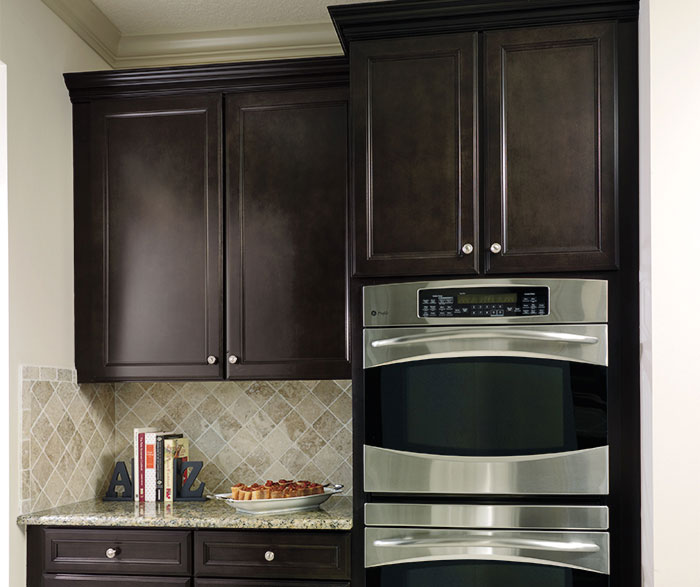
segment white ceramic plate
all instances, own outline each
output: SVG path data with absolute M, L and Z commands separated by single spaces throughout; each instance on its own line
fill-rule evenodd
M 235 500 L 230 497 L 230 493 L 224 494 L 217 494 L 213 496 L 217 499 L 222 500 L 234 507 L 241 513 L 256 514 L 272 514 L 289 513 L 316 509 L 333 495 L 342 491 L 343 486 L 324 487 L 324 494 L 319 494 L 306 496 L 287 498 L 278 498 L 251 500 Z

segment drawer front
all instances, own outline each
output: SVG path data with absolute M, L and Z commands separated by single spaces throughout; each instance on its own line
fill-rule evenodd
M 287 581 L 273 580 L 261 580 L 229 579 L 199 578 L 195 580 L 195 587 L 351 587 L 349 582 L 306 581 L 301 581 L 291 580 Z
M 350 579 L 350 532 L 272 531 L 196 531 L 195 536 L 195 576 L 246 578 L 317 579 Z
M 68 574 L 48 575 L 44 575 L 42 583 L 43 587 L 99 587 L 103 585 L 112 585 L 119 587 L 191 587 L 191 581 L 189 578 L 179 577 L 154 577 L 134 576 L 130 577 L 122 576 L 88 575 L 72 575 Z
M 44 572 L 53 573 L 102 573 L 116 575 L 190 575 L 192 567 L 191 558 L 191 531 L 135 530 L 113 529 L 106 528 L 85 530 L 77 529 L 44 529 Z

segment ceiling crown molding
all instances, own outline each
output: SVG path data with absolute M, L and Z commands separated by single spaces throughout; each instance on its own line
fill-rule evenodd
M 90 0 L 41 0 L 53 11 L 113 68 L 125 68 L 197 64 L 342 55 L 342 51 L 333 24 L 319 23 L 188 33 L 125 36 Z

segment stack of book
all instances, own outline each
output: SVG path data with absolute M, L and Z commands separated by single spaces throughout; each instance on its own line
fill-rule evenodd
M 134 428 L 134 500 L 138 502 L 172 502 L 175 496 L 174 479 L 174 459 L 179 458 L 186 462 L 188 457 L 189 447 L 189 440 L 182 435 L 174 432 L 162 432 L 154 428 Z

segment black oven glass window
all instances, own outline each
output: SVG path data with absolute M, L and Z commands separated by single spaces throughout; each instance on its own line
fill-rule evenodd
M 606 397 L 606 367 L 565 361 L 501 357 L 426 360 L 372 368 L 366 371 L 367 432 L 369 444 L 397 450 L 436 454 L 471 456 L 525 455 L 585 449 L 607 444 Z
M 519 563 L 476 561 L 447 561 L 449 562 L 418 563 L 395 565 L 368 570 L 367 587 L 433 587 L 437 585 L 455 587 L 607 587 L 609 583 L 607 576 L 590 572 L 550 566 Z

